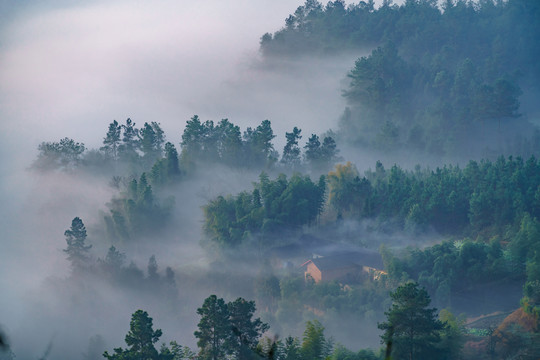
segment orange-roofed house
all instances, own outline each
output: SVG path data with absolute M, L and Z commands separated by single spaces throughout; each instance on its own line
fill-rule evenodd
M 309 260 L 302 265 L 306 267 L 305 274 L 306 280 L 311 278 L 317 283 L 323 281 L 331 281 L 335 280 L 341 282 L 347 283 L 356 282 L 364 278 L 378 278 L 384 274 L 382 259 L 379 253 L 375 252 L 367 251 L 365 252 L 355 252 L 333 255 L 319 257 Z

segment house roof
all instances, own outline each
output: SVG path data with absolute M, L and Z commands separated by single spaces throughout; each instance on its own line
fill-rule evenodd
M 287 245 L 273 248 L 268 251 L 267 254 L 272 257 L 291 258 L 305 256 L 306 252 L 301 245 L 297 244 L 291 244 Z
M 344 243 L 328 243 L 328 242 L 315 247 L 314 246 L 311 250 L 314 255 L 325 256 L 340 255 L 350 253 L 357 253 L 370 255 L 375 256 L 379 256 L 379 252 L 372 250 L 352 244 Z
M 382 258 L 379 253 L 368 250 L 364 252 L 350 252 L 316 258 L 311 260 L 319 270 L 323 271 L 354 266 L 367 266 L 378 269 L 383 269 L 383 265 Z

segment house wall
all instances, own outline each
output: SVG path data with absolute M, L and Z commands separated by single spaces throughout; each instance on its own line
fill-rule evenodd
M 326 270 L 321 271 L 313 262 L 309 262 L 306 267 L 305 276 L 306 281 L 310 276 L 317 284 L 321 281 L 331 281 L 335 280 L 347 282 L 354 281 L 352 282 L 358 281 L 362 278 L 370 278 L 376 280 L 380 279 L 381 275 L 386 275 L 386 272 L 371 267 L 365 266 L 360 267 L 356 265 L 344 266 L 344 267 Z
M 314 263 L 311 262 L 307 264 L 307 270 L 306 268 L 305 277 L 307 281 L 308 276 L 309 276 L 314 279 L 315 282 L 317 283 L 321 281 L 322 279 L 322 275 L 320 270 L 316 267 Z
M 350 266 L 328 270 L 322 272 L 322 281 L 343 280 L 347 279 L 348 277 L 352 277 L 356 276 L 359 272 L 359 268 L 357 266 L 351 265 L 353 266 Z

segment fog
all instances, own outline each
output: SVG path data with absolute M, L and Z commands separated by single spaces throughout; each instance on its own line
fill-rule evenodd
M 335 125 L 345 103 L 340 96 L 341 82 L 358 53 L 336 59 L 263 62 L 257 50 L 261 34 L 279 29 L 301 1 L 271 0 L 252 1 L 240 0 L 224 2 L 206 0 L 194 2 L 157 1 L 151 2 L 112 1 L 74 2 L 55 1 L 44 4 L 36 2 L 0 3 L 3 8 L 0 41 L 0 136 L 2 249 L 0 259 L 1 312 L 0 321 L 18 358 L 39 358 L 51 343 L 50 358 L 78 358 L 86 349 L 89 337 L 97 334 L 106 335 L 108 349 L 121 344 L 129 323 L 129 314 L 143 306 L 154 318 L 155 326 L 163 328 L 166 340 L 174 339 L 192 346 L 196 308 L 212 289 L 191 290 L 191 301 L 184 305 L 191 321 L 180 334 L 173 326 L 176 317 L 153 308 L 151 300 L 135 300 L 102 284 L 91 282 L 83 289 L 75 287 L 69 291 L 69 265 L 62 250 L 66 246 L 63 234 L 74 216 L 80 216 L 86 224 L 95 257 L 104 257 L 107 245 L 98 241 L 101 217 L 114 192 L 103 179 L 65 173 L 40 175 L 28 170 L 37 153 L 38 143 L 70 137 L 90 148 L 98 148 L 112 119 L 122 122 L 129 116 L 140 126 L 145 122 L 158 121 L 171 141 L 178 146 L 185 121 L 197 113 L 203 120 L 227 118 L 244 129 L 269 118 L 276 134 L 281 137 L 297 125 L 307 134 L 323 132 Z M 201 205 L 217 194 L 234 193 L 247 188 L 258 174 L 232 174 L 223 172 L 207 185 L 196 180 L 183 185 L 191 190 L 176 192 L 175 224 L 168 237 L 183 243 L 183 248 L 148 248 L 129 249 L 126 256 L 144 270 L 149 255 L 156 254 L 162 272 L 167 265 L 177 268 L 187 264 L 204 265 L 204 255 L 199 245 L 202 221 Z
M 88 145 L 96 146 L 110 120 L 131 117 L 136 123 L 159 121 L 167 134 L 177 134 L 177 142 L 185 122 L 195 113 L 205 120 L 227 118 L 243 127 L 270 118 L 278 134 L 288 130 L 293 121 L 315 133 L 328 130 L 342 109 L 339 80 L 350 66 L 354 57 L 325 64 L 322 72 L 315 75 L 312 64 L 279 64 L 278 68 L 266 68 L 259 64 L 258 41 L 262 33 L 280 28 L 284 18 L 301 2 L 281 1 L 237 1 L 225 3 L 206 1 L 191 4 L 162 1 L 155 3 L 116 1 L 112 3 L 100 3 L 17 13 L 16 18 L 4 26 L 1 79 L 2 113 L 4 131 L 14 137 L 24 136 L 33 146 L 44 140 L 69 136 Z M 278 73 L 283 67 L 287 73 Z
M 234 172 L 222 167 L 205 170 L 170 191 L 176 201 L 173 224 L 161 235 L 169 242 L 165 247 L 156 246 L 150 241 L 132 246 L 115 244 L 144 271 L 150 255 L 156 255 L 160 273 L 168 266 L 186 276 L 182 283 L 178 282 L 182 304 L 174 313 L 149 296 L 118 291 L 109 284 L 90 280 L 85 284 L 76 284 L 69 278 L 70 268 L 63 252 L 65 241 L 63 234 L 74 216 L 80 216 L 86 224 L 94 257 L 104 258 L 109 244 L 100 239 L 103 215 L 108 212 L 107 204 L 117 193 L 103 177 L 71 173 L 39 174 L 29 170 L 40 143 L 69 137 L 91 148 L 99 148 L 109 123 L 115 119 L 122 123 L 129 116 L 140 127 L 144 122 L 159 121 L 169 140 L 178 147 L 186 120 L 197 114 L 205 121 L 226 118 L 243 129 L 257 126 L 263 119 L 269 119 L 276 135 L 275 148 L 281 152 L 285 132 L 296 126 L 303 130 L 303 140 L 336 127 L 346 104 L 341 96 L 346 74 L 358 57 L 368 54 L 370 50 L 321 59 L 263 60 L 258 51 L 260 35 L 281 29 L 285 18 L 304 2 L 287 0 L 227 1 L 204 0 L 195 2 L 159 1 L 116 1 L 55 1 L 44 4 L 29 1 L 16 4 L 0 3 L 5 10 L 0 18 L 0 190 L 2 205 L 0 212 L 1 245 L 0 260 L 0 323 L 19 359 L 40 358 L 51 344 L 50 358 L 82 358 L 90 337 L 99 334 L 105 337 L 106 349 L 122 346 L 131 313 L 142 307 L 154 318 L 155 327 L 164 330 L 163 341 L 173 340 L 194 347 L 195 311 L 205 297 L 216 291 L 228 301 L 250 293 L 241 286 L 224 292 L 225 285 L 199 274 L 200 269 L 209 270 L 207 254 L 200 247 L 203 217 L 201 206 L 217 195 L 234 194 L 250 188 L 260 172 L 252 171 Z M 355 161 L 361 171 L 374 166 L 375 156 L 343 149 L 344 159 Z M 346 238 L 352 232 L 366 232 L 370 224 L 349 223 L 343 229 Z M 373 334 L 362 346 L 378 345 L 377 334 Z M 348 334 L 346 345 L 359 345 L 354 335 Z M 374 249 L 381 240 L 374 234 L 368 241 Z M 409 239 L 401 237 L 391 240 L 400 245 L 410 244 Z M 408 168 L 419 163 L 402 154 Z

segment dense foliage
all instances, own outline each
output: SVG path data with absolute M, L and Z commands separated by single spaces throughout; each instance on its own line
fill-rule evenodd
M 393 5 L 391 0 L 383 2 L 377 9 L 373 0 L 347 5 L 342 0 L 330 1 L 325 6 L 316 0 L 308 0 L 286 19 L 285 27 L 273 34 L 266 33 L 261 40 L 262 50 L 269 55 L 291 56 L 300 53 L 313 53 L 328 54 L 350 49 L 372 48 L 387 42 L 392 42 L 409 58 L 414 58 L 426 64 L 438 58 L 440 64 L 456 65 L 461 59 L 470 58 L 474 61 L 482 60 L 487 70 L 494 72 L 509 72 L 518 69 L 540 76 L 540 66 L 533 63 L 540 49 L 535 37 L 539 29 L 537 20 L 540 9 L 537 2 L 532 0 L 486 1 L 445 0 L 440 2 L 433 0 L 407 0 L 401 5 Z
M 109 204 L 110 214 L 104 216 L 107 233 L 113 242 L 119 240 L 124 241 L 150 234 L 154 234 L 167 223 L 172 208 L 174 204 L 174 198 L 167 198 L 161 205 L 154 195 L 154 193 L 145 173 L 140 176 L 139 181 L 132 179 L 127 186 L 127 190 L 123 192 L 117 197 L 113 198 Z
M 315 283 L 305 281 L 304 277 L 286 276 L 279 281 L 276 309 L 274 313 L 276 323 L 285 328 L 295 328 L 303 319 L 313 317 L 315 313 L 319 319 L 328 323 L 338 320 L 339 325 L 337 329 L 352 326 L 356 328 L 364 326 L 375 326 L 375 319 L 380 319 L 388 305 L 388 295 L 389 285 L 383 281 L 371 281 L 358 284 L 349 284 L 345 286 L 336 281 Z M 257 297 L 258 303 L 264 303 L 263 299 Z
M 147 359 L 158 360 L 160 356 L 154 345 L 162 335 L 161 329 L 153 330 L 153 322 L 146 311 L 138 310 L 132 315 L 130 326 L 130 330 L 124 340 L 129 347 L 128 349 L 116 348 L 114 350 L 114 354 L 110 355 L 106 351 L 103 356 L 109 360 L 124 360 Z
M 521 90 L 518 81 L 522 84 L 527 93 L 536 93 L 540 76 L 540 68 L 536 60 L 540 54 L 540 47 L 535 38 L 540 32 L 539 24 L 540 6 L 534 0 L 484 1 L 448 0 L 441 2 L 433 0 L 408 0 L 398 6 L 387 0 L 377 9 L 373 1 L 362 1 L 347 6 L 343 0 L 330 1 L 326 6 L 315 0 L 308 0 L 285 20 L 285 27 L 273 34 L 267 33 L 261 38 L 261 48 L 266 57 L 285 56 L 293 57 L 308 54 L 328 55 L 369 50 L 372 54 L 359 58 L 348 75 L 351 81 L 344 94 L 350 106 L 343 115 L 339 133 L 347 142 L 386 151 L 404 148 L 441 155 L 488 156 L 485 147 L 516 154 L 528 155 L 538 151 L 537 134 L 531 143 L 530 124 L 523 120 L 518 122 Z
M 425 289 L 419 289 L 417 283 L 408 283 L 400 287 L 390 294 L 393 301 L 392 306 L 389 311 L 384 314 L 387 316 L 387 321 L 379 324 L 379 328 L 385 332 L 381 337 L 383 343 L 390 347 L 393 359 L 407 359 L 411 360 L 428 358 L 433 359 L 437 358 L 437 354 L 438 350 L 436 346 L 440 339 L 440 332 L 443 328 L 443 323 L 436 319 L 436 308 L 427 308 L 430 304 L 430 299 Z
M 459 295 L 489 284 L 495 290 L 510 284 L 526 284 L 522 304 L 526 311 L 537 314 L 540 303 L 536 284 L 540 281 L 538 266 L 540 224 L 537 220 L 538 163 L 534 156 L 527 160 L 500 157 L 497 161 L 472 161 L 463 169 L 451 166 L 429 170 L 404 171 L 396 165 L 387 171 L 381 163 L 361 177 L 352 164 L 339 165 L 316 184 L 306 177 L 297 174 L 288 179 L 283 175 L 272 181 L 264 172 L 252 192 L 244 192 L 234 196 L 220 197 L 205 206 L 207 233 L 222 248 L 233 248 L 257 239 L 269 247 L 277 245 L 273 236 L 311 224 L 323 209 L 327 192 L 329 209 L 335 210 L 340 219 L 375 219 L 384 228 L 391 224 L 415 232 L 430 228 L 458 236 L 475 235 L 478 241 L 448 241 L 421 250 L 410 248 L 399 254 L 383 250 L 388 279 L 344 286 L 338 283 L 306 283 L 303 278 L 285 276 L 280 279 L 271 276 L 255 280 L 254 285 L 258 303 L 265 307 L 268 319 L 286 329 L 293 329 L 306 318 L 316 316 L 326 321 L 339 319 L 348 327 L 350 322 L 372 323 L 379 319 L 388 304 L 387 291 L 409 279 L 417 281 L 434 297 L 438 306 L 459 307 Z M 66 233 L 68 258 L 76 271 L 73 275 L 78 278 L 102 277 L 114 285 L 133 290 L 140 285 L 173 300 L 176 296 L 174 273 L 169 267 L 165 277 L 158 275 L 155 257 L 150 257 L 147 277 L 134 265 L 125 266 L 125 256 L 112 246 L 104 259 L 94 260 L 86 241 L 86 230 L 80 218 L 75 218 Z M 159 208 L 146 206 L 154 204 L 152 188 L 144 173 L 138 181 L 133 179 L 127 186 L 127 200 L 117 199 L 119 215 L 131 214 L 126 210 L 143 211 L 130 220 L 139 233 L 147 220 L 147 229 L 154 231 Z M 248 353 L 272 348 L 302 353 L 302 342 L 291 338 L 283 343 L 279 341 L 256 344 L 237 336 L 237 350 L 229 350 L 240 356 L 244 344 L 250 343 Z M 373 353 L 355 353 L 338 346 L 332 356 L 358 356 L 372 358 Z M 452 342 L 461 336 L 459 328 L 456 334 L 441 333 L 441 340 Z M 225 344 L 233 349 L 233 339 L 227 334 Z M 225 309 L 227 320 L 234 309 L 230 306 Z M 110 216 L 109 223 L 117 226 Z
M 153 345 L 158 341 L 162 334 L 161 330 L 153 330 L 153 322 L 145 310 L 137 310 L 132 316 L 130 330 L 125 338 L 128 349 L 114 348 L 114 354 L 109 354 L 106 350 L 102 356 L 110 360 L 133 360 L 137 359 L 154 360 L 168 360 L 209 359 L 213 360 L 230 359 L 247 360 L 251 359 L 294 360 L 334 359 L 339 360 L 349 359 L 370 360 L 379 359 L 372 350 L 361 350 L 356 354 L 339 344 L 334 352 L 333 340 L 325 337 L 323 324 L 316 320 L 306 322 L 302 340 L 295 337 L 289 336 L 283 341 L 276 338 L 272 339 L 268 337 L 261 338 L 262 334 L 270 328 L 258 319 L 251 319 L 255 310 L 254 302 L 239 298 L 235 301 L 227 304 L 223 300 L 212 294 L 196 312 L 202 317 L 195 334 L 198 339 L 198 355 L 188 347 L 180 345 L 175 341 L 170 342 L 170 348 L 163 343 L 159 351 Z M 240 344 L 237 339 L 244 339 Z
M 495 161 L 484 160 L 480 162 L 470 161 L 464 169 L 457 166 L 446 166 L 432 170 L 418 168 L 414 171 L 406 171 L 395 165 L 388 170 L 378 161 L 374 170 L 367 171 L 361 178 L 353 164 L 338 165 L 335 171 L 329 173 L 329 204 L 344 217 L 360 219 L 375 218 L 383 222 L 392 222 L 401 229 L 420 230 L 431 228 L 444 233 L 457 234 L 476 234 L 487 229 L 504 231 L 505 227 L 520 221 L 524 214 L 529 214 L 533 217 L 540 217 L 540 209 L 538 205 L 540 197 L 540 165 L 534 156 L 525 161 L 521 158 L 508 158 L 500 157 Z
M 202 122 L 196 114 L 186 124 L 182 137 L 180 155 L 173 143 L 165 141 L 165 133 L 157 122 L 145 123 L 140 130 L 129 117 L 122 126 L 115 120 L 109 124 L 101 149 L 87 151 L 84 145 L 66 137 L 59 142 L 42 143 L 38 148 L 39 154 L 33 165 L 34 169 L 45 171 L 59 170 L 72 172 L 76 170 L 112 174 L 111 185 L 121 191 L 108 202 L 109 213 L 103 215 L 107 236 L 112 241 L 130 241 L 153 234 L 167 223 L 174 205 L 174 197 L 160 199 L 161 190 L 179 183 L 187 177 L 196 174 L 197 167 L 221 164 L 232 168 L 265 169 L 277 169 L 287 172 L 306 170 L 325 172 L 339 160 L 337 145 L 333 137 L 325 136 L 321 144 L 319 137 L 313 133 L 301 151 L 299 142 L 301 130 L 294 126 L 293 133 L 286 133 L 287 142 L 280 160 L 272 142 L 275 137 L 269 120 L 265 120 L 254 129 L 248 127 L 242 137 L 239 127 L 223 118 L 216 126 L 212 120 Z M 320 212 L 324 189 L 322 183 L 315 185 L 308 179 L 296 174 L 288 181 L 284 177 L 274 183 L 263 176 L 256 194 L 262 192 L 262 199 L 248 199 L 249 194 L 241 194 L 242 200 L 237 201 L 238 215 L 237 224 L 225 224 L 227 230 L 219 229 L 223 220 L 222 198 L 216 201 L 213 208 L 208 206 L 207 214 L 216 213 L 215 223 L 206 225 L 216 234 L 215 238 L 224 243 L 236 243 L 253 232 L 272 232 L 285 226 L 294 227 L 312 222 L 315 216 Z
M 102 355 L 108 359 L 127 360 L 140 358 L 158 360 L 207 359 L 211 360 L 230 359 L 247 360 L 252 359 L 297 360 L 329 359 L 334 360 L 371 360 L 382 359 L 383 351 L 378 354 L 372 350 L 364 349 L 354 352 L 339 344 L 334 344 L 334 340 L 325 336 L 325 328 L 319 320 L 310 320 L 306 322 L 302 338 L 288 336 L 282 340 L 277 337 L 261 337 L 271 328 L 258 318 L 254 320 L 255 302 L 240 298 L 228 303 L 214 294 L 205 299 L 203 305 L 196 311 L 201 317 L 196 333 L 198 350 L 198 354 L 174 341 L 170 342 L 170 348 L 163 343 L 159 351 L 153 346 L 162 335 L 161 330 L 153 330 L 153 321 L 145 311 L 137 310 L 132 316 L 129 333 L 124 337 L 129 349 L 115 348 L 113 355 L 106 352 Z M 436 318 L 436 309 L 428 308 L 431 300 L 424 289 L 420 289 L 416 283 L 406 283 L 390 295 L 394 303 L 387 313 L 387 321 L 378 326 L 386 332 L 381 337 L 387 354 L 392 354 L 393 358 L 416 359 L 430 353 L 432 358 L 443 359 L 451 359 L 448 354 L 459 356 L 462 344 L 462 325 L 449 311 L 441 311 L 441 321 Z
M 260 337 L 269 329 L 268 325 L 262 322 L 259 318 L 252 320 L 255 310 L 255 302 L 239 298 L 232 302 L 226 303 L 215 295 L 212 295 L 204 301 L 202 308 L 197 309 L 197 313 L 202 317 L 198 325 L 198 330 L 194 333 L 198 340 L 197 344 L 200 348 L 199 359 L 219 360 L 229 356 L 239 360 L 247 360 L 257 358 L 257 347 Z
M 336 142 L 332 136 L 320 137 L 313 133 L 303 147 L 299 145 L 301 130 L 294 126 L 293 132 L 284 134 L 287 142 L 281 156 L 274 148 L 273 140 L 275 137 L 270 120 L 264 120 L 255 128 L 248 127 L 242 134 L 240 128 L 227 119 L 222 119 L 217 125 L 211 120 L 203 121 L 195 114 L 186 124 L 180 142 L 181 150 L 180 155 L 172 142 L 166 142 L 166 136 L 158 122 L 144 123 L 143 128 L 137 128 L 135 122 L 128 118 L 123 126 L 114 120 L 109 126 L 101 148 L 88 150 L 84 145 L 66 137 L 58 142 L 44 142 L 38 146 L 38 156 L 33 165 L 35 169 L 42 171 L 60 170 L 69 171 L 80 169 L 131 176 L 147 172 L 152 185 L 163 186 L 177 182 L 185 175 L 194 173 L 197 166 L 221 164 L 234 168 L 264 169 L 277 168 L 287 171 L 307 169 L 322 172 L 328 171 L 340 158 Z M 115 181 L 117 185 L 123 176 L 118 176 Z
M 250 240 L 254 236 L 264 236 L 268 237 L 283 231 L 291 230 L 312 223 L 321 212 L 324 204 L 325 186 L 324 176 L 320 179 L 318 184 L 313 183 L 308 176 L 293 175 L 289 180 L 283 174 L 273 181 L 264 173 L 260 177 L 259 183 L 254 183 L 254 189 L 251 193 L 243 192 L 235 196 L 219 196 L 204 207 L 205 221 L 204 227 L 210 239 L 221 246 L 228 247 L 234 247 L 239 245 L 245 240 Z
M 82 155 L 86 149 L 83 143 L 76 142 L 72 139 L 66 137 L 57 142 L 44 142 L 39 145 L 38 148 L 39 153 L 37 158 L 33 165 L 38 169 L 43 170 L 48 170 L 58 168 L 65 170 L 70 170 L 78 166 L 81 162 Z

